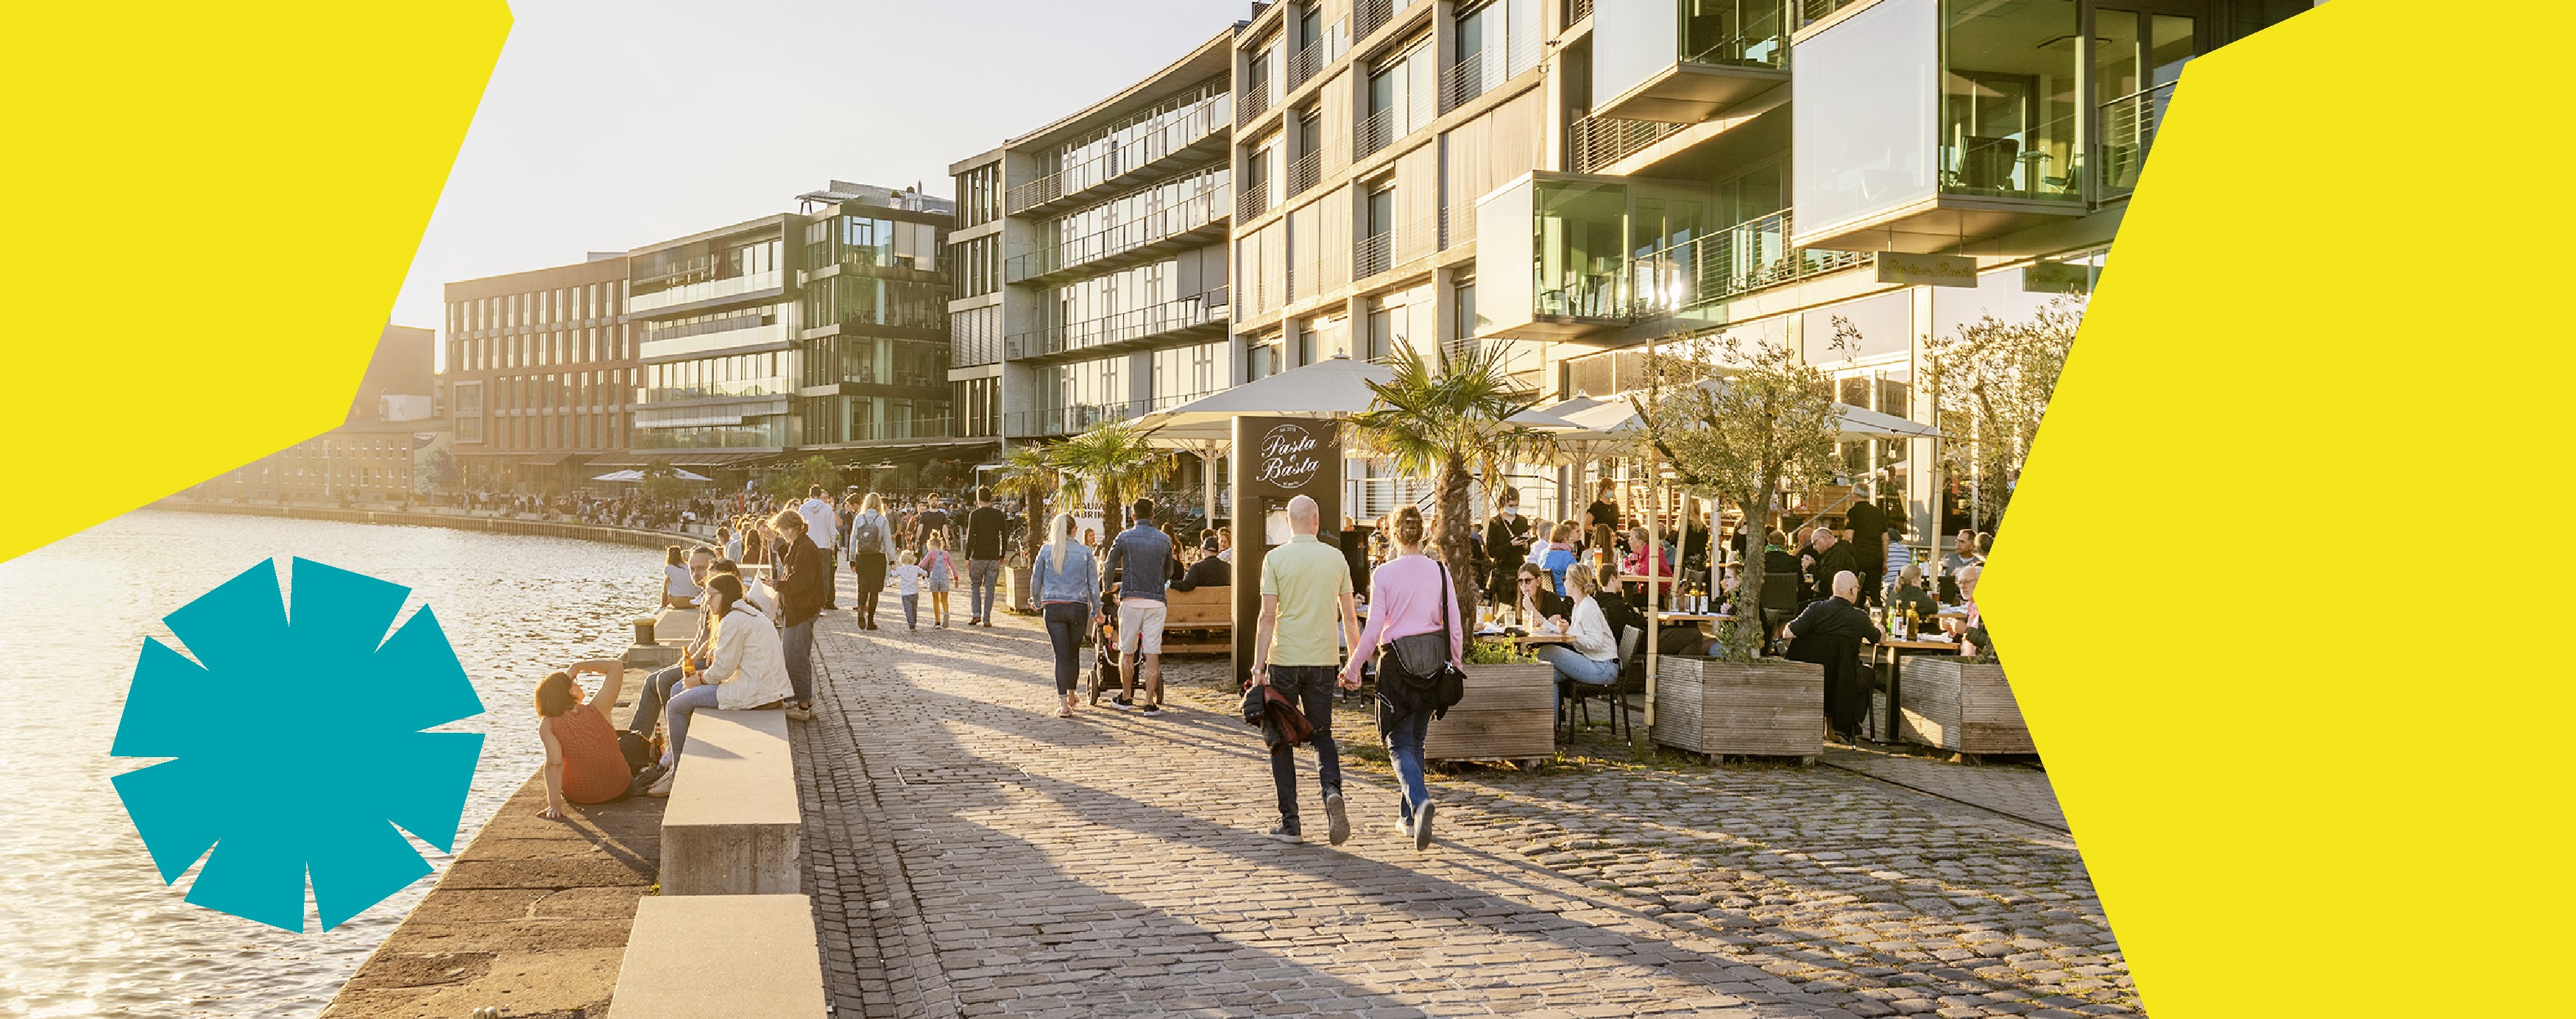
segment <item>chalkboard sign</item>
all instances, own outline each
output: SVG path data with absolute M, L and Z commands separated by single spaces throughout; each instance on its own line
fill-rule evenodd
M 1339 422 L 1327 419 L 1238 416 L 1233 422 L 1233 450 L 1227 459 L 1231 467 L 1236 541 L 1233 569 L 1233 672 L 1239 684 L 1247 682 L 1254 659 L 1260 608 L 1259 578 L 1267 550 L 1284 541 L 1286 503 L 1300 494 L 1316 501 L 1326 533 L 1343 518 L 1340 503 L 1343 455 Z M 1282 519 L 1274 536 L 1268 523 L 1276 514 Z

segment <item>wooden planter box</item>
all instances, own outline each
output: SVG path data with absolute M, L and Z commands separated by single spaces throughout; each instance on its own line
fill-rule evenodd
M 1708 755 L 1755 755 L 1796 757 L 1809 761 L 1820 754 L 1825 731 L 1823 666 L 1771 658 L 1749 664 L 1693 656 L 1660 657 L 1652 738 L 1656 743 Z
M 1004 610 L 1020 614 L 1032 614 L 1036 611 L 1031 601 L 1034 593 L 1031 588 L 1034 572 L 1029 568 L 1004 569 L 1004 576 L 996 597 L 1002 600 Z
M 1973 664 L 1959 657 L 1916 656 L 1903 659 L 1899 694 L 1898 729 L 1902 739 L 1959 753 L 1980 754 L 2035 754 L 2036 750 L 2000 665 Z
M 1553 667 L 1543 664 L 1480 665 L 1466 665 L 1463 700 L 1428 725 L 1424 748 L 1425 760 L 1514 760 L 1529 763 L 1551 757 L 1555 753 L 1554 734 L 1555 676 Z

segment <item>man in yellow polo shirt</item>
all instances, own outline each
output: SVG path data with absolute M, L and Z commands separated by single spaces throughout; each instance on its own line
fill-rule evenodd
M 1349 570 L 1341 552 L 1318 541 L 1320 513 L 1315 500 L 1300 494 L 1286 508 L 1292 539 L 1264 555 L 1260 576 L 1261 609 L 1256 637 L 1252 683 L 1272 685 L 1298 706 L 1312 724 L 1330 841 L 1339 846 L 1350 833 L 1341 787 L 1337 745 L 1330 731 L 1333 695 L 1344 646 L 1356 646 L 1359 634 Z M 1271 763 L 1281 821 L 1269 834 L 1284 841 L 1303 842 L 1296 796 L 1293 745 L 1272 748 Z M 1356 675 L 1343 685 L 1358 689 Z

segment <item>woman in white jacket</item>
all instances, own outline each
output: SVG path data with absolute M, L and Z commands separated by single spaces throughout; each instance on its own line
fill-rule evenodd
M 667 796 L 674 781 L 676 764 L 684 746 L 691 715 L 698 709 L 734 710 L 764 707 L 792 696 L 781 639 L 773 623 L 746 600 L 740 578 L 731 574 L 716 574 L 706 583 L 708 611 L 714 619 L 708 665 L 701 671 L 683 676 L 683 687 L 671 697 L 666 708 L 668 744 L 660 763 L 663 772 L 647 792 L 650 796 Z
M 1540 646 L 1535 655 L 1555 669 L 1559 690 L 1557 713 L 1559 725 L 1563 722 L 1564 699 L 1573 682 L 1594 686 L 1605 686 L 1617 683 L 1620 669 L 1618 636 L 1594 595 L 1600 590 L 1592 567 L 1578 563 L 1567 568 L 1565 579 L 1573 604 L 1567 633 L 1573 644 Z

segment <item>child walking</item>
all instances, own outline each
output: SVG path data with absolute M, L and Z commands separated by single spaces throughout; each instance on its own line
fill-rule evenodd
M 903 605 L 909 631 L 917 631 L 918 606 L 920 589 L 925 573 L 917 562 L 917 554 L 910 550 L 905 550 L 900 553 L 897 566 L 891 572 L 898 585 L 898 592 Z
M 947 628 L 950 585 L 956 573 L 943 536 L 935 531 L 928 536 L 921 564 L 927 574 L 927 588 L 931 598 L 937 628 Z

